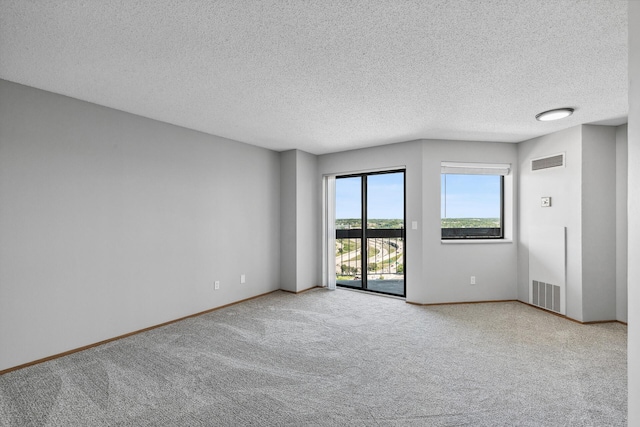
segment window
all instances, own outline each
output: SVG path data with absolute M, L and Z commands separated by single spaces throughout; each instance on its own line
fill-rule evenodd
M 509 165 L 497 165 L 443 162 L 441 170 L 441 239 L 502 239 L 504 235 L 503 221 L 504 201 L 504 175 L 509 174 Z
M 335 177 L 335 254 L 329 255 L 330 259 L 335 256 L 335 268 L 336 284 L 340 286 L 400 296 L 405 296 L 405 195 L 405 170 L 396 170 Z

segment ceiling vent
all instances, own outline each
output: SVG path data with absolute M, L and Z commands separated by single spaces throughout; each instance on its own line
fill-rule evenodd
M 558 154 L 542 158 L 534 159 L 531 162 L 532 167 L 532 171 L 534 171 L 551 168 L 558 167 L 565 167 L 565 153 L 560 153 L 562 154 Z

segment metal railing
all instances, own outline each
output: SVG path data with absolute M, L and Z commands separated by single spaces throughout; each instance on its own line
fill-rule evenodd
M 357 280 L 362 278 L 364 264 L 365 273 L 369 280 L 381 279 L 398 279 L 404 277 L 404 229 L 387 229 L 367 230 L 366 247 L 366 259 L 363 264 L 362 235 L 360 230 L 337 230 L 336 247 L 336 275 L 339 280 Z

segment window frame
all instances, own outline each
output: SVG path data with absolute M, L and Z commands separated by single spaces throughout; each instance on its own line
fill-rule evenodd
M 500 178 L 500 225 L 497 234 L 490 234 L 495 228 L 484 227 L 480 228 L 443 228 L 441 223 L 440 230 L 441 228 L 440 239 L 443 241 L 486 241 L 505 240 L 505 190 L 505 175 L 503 174 L 490 174 L 495 176 L 498 175 Z M 477 173 L 459 173 L 458 175 L 484 175 Z M 477 230 L 478 234 L 471 234 L 467 232 L 463 232 L 466 230 Z M 441 179 L 443 175 L 456 175 L 456 174 L 440 173 Z M 445 230 L 456 230 L 445 235 Z
M 361 242 L 361 263 L 360 268 L 362 280 L 362 286 L 351 286 L 346 283 L 339 283 L 336 279 L 336 286 L 349 289 L 361 290 L 361 291 L 403 298 L 406 297 L 407 269 L 406 252 L 407 246 L 406 242 L 407 202 L 407 173 L 405 168 L 392 168 L 383 170 L 336 175 L 334 179 L 336 180 L 347 178 L 361 178 L 361 229 L 334 229 L 334 239 L 343 239 L 347 238 L 359 239 Z M 395 229 L 382 229 L 368 228 L 368 177 L 377 175 L 390 174 L 396 173 L 402 173 L 403 179 L 403 222 L 401 228 Z M 369 257 L 367 251 L 367 239 L 372 238 L 384 238 L 386 237 L 392 238 L 395 237 L 404 240 L 403 255 L 403 288 L 401 294 L 373 289 L 368 286 L 368 277 L 367 266 Z

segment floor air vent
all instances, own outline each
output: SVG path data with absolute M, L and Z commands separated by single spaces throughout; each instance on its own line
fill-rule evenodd
M 531 162 L 532 167 L 532 171 L 534 171 L 551 168 L 557 167 L 564 166 L 564 161 L 565 153 L 559 154 L 542 158 L 534 159 Z
M 532 304 L 559 313 L 561 310 L 561 306 L 560 287 L 555 285 L 533 280 L 532 283 Z

